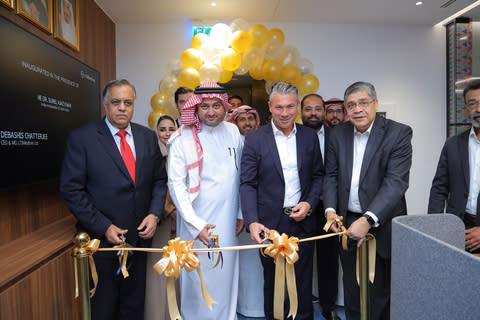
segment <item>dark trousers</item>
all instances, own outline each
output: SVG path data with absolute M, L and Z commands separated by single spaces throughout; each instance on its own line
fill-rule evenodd
M 296 320 L 314 320 L 312 300 L 311 302 L 312 287 L 314 241 L 310 241 L 299 243 L 299 260 L 294 264 L 298 299 L 298 308 Z M 264 273 L 264 306 L 265 318 L 268 320 L 273 320 L 274 282 L 275 284 L 275 265 L 272 258 L 268 256 L 264 257 L 260 255 Z M 277 229 L 281 233 L 285 233 L 290 236 L 294 236 L 300 239 L 312 236 L 312 234 L 306 234 L 302 228 L 292 219 L 282 213 L 281 221 Z M 285 314 L 288 314 L 288 304 L 285 304 Z M 285 297 L 289 297 L 286 293 Z
M 95 294 L 91 301 L 91 306 L 92 320 L 118 320 L 143 319 L 144 311 L 146 272 L 146 254 L 142 252 L 136 252 L 128 258 L 127 262 L 129 277 L 124 279 L 121 271 L 117 276 L 117 271 L 119 267 L 119 263 L 117 258 L 112 258 L 113 253 L 100 253 L 94 254 L 95 263 L 99 279 L 97 289 Z
M 339 243 L 338 237 L 333 237 L 329 238 L 323 239 L 316 241 L 317 268 L 318 280 L 318 293 L 319 303 L 324 312 L 330 312 L 335 310 L 335 304 L 338 293 L 338 272 L 339 266 L 338 259 L 339 255 L 338 251 L 339 247 L 338 241 Z M 328 234 L 322 229 L 326 222 L 323 212 L 318 212 L 317 216 L 319 223 L 318 230 L 319 230 L 318 234 L 321 235 Z
M 369 294 L 370 298 L 369 309 L 370 311 L 368 320 L 386 320 L 390 319 L 390 300 L 391 266 L 391 260 L 383 258 L 376 254 L 375 276 L 374 283 L 369 283 Z M 357 242 L 349 239 L 348 244 L 348 250 L 344 250 L 340 248 L 340 255 L 343 271 L 344 298 L 345 312 L 347 320 L 355 320 L 360 319 L 360 289 L 356 280 L 356 256 Z M 360 216 L 347 215 L 345 225 L 347 228 Z

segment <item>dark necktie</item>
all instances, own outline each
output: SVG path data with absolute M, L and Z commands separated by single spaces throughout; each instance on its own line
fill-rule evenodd
M 126 136 L 127 132 L 125 130 L 121 130 L 116 134 L 121 137 L 120 144 L 121 154 L 124 162 L 131 177 L 134 183 L 135 183 L 135 172 L 136 168 L 135 159 L 133 155 L 132 151 L 129 145 L 126 140 Z

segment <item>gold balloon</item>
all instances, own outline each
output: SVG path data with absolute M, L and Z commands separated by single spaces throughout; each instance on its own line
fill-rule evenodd
M 289 66 L 284 67 L 281 71 L 280 78 L 285 81 L 297 86 L 300 81 L 302 78 L 301 72 L 298 67 L 289 65 Z
M 299 92 L 300 95 L 304 95 L 312 93 L 314 93 L 318 90 L 319 86 L 319 81 L 317 77 L 315 75 L 311 74 L 307 74 L 302 77 L 302 78 L 298 86 Z
M 189 48 L 184 51 L 181 56 L 181 61 L 182 65 L 186 68 L 193 68 L 198 70 L 202 64 L 203 63 L 199 50 L 193 49 L 194 48 Z
M 162 110 L 162 111 L 166 110 L 164 108 L 167 102 L 168 98 L 164 93 L 156 93 L 156 94 L 152 96 L 150 103 L 153 110 L 156 111 Z
M 273 28 L 268 31 L 268 39 L 276 39 L 280 41 L 283 45 L 285 37 L 283 32 L 281 29 L 277 28 Z
M 263 80 L 264 78 L 264 74 L 262 70 L 263 69 L 263 65 L 259 65 L 257 66 L 249 69 L 249 73 L 252 78 L 256 80 Z
M 280 79 L 280 78 L 282 67 L 281 63 L 275 60 L 267 60 L 264 64 L 262 68 L 262 71 L 264 75 L 265 79 L 271 80 L 272 81 L 276 81 Z
M 226 48 L 223 52 L 220 59 L 221 65 L 223 69 L 229 71 L 233 71 L 237 69 L 241 64 L 241 55 L 231 48 Z
M 232 39 L 230 45 L 237 53 L 241 53 L 243 52 L 250 47 L 253 41 L 253 36 L 249 33 L 248 32 L 243 30 L 238 30 L 240 31 L 237 31 L 233 34 Z
M 301 112 L 299 111 L 298 110 L 296 117 L 295 122 L 299 124 L 303 124 Z
M 221 67 L 220 77 L 218 82 L 223 83 L 227 83 L 232 79 L 233 75 L 233 71 L 231 71 L 223 70 Z
M 191 46 L 193 49 L 200 50 L 201 45 L 210 37 L 207 34 L 203 33 L 198 33 L 193 37 L 191 42 Z
M 155 111 L 151 113 L 150 114 L 148 118 L 148 124 L 151 129 L 153 129 L 155 125 L 155 124 L 159 117 L 164 115 L 167 113 L 160 111 Z
M 188 87 L 192 89 L 193 89 L 200 84 L 200 77 L 199 73 L 196 69 L 192 68 L 186 68 L 181 71 L 179 75 L 179 85 L 182 86 Z
M 268 38 L 268 30 L 264 25 L 260 24 L 256 24 L 251 27 L 250 28 L 248 32 L 253 36 L 253 40 L 252 45 L 258 47 L 262 47 L 265 42 Z

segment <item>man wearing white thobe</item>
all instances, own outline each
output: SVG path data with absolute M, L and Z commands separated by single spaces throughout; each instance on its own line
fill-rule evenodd
M 170 145 L 168 163 L 169 187 L 170 193 L 177 209 L 177 234 L 183 240 L 195 240 L 194 248 L 205 248 L 209 243 L 213 234 L 219 235 L 219 246 L 237 246 L 237 236 L 244 226 L 239 205 L 239 168 L 243 143 L 239 132 L 235 125 L 223 121 L 225 114 L 230 108 L 226 91 L 215 83 L 206 83 L 196 88 L 194 93 L 183 107 L 181 121 L 183 125 L 169 141 Z M 238 251 L 223 252 L 223 267 L 219 266 L 213 269 L 217 258 L 210 260 L 206 253 L 199 253 L 201 271 L 208 291 L 217 304 L 213 304 L 213 311 L 209 310 L 203 301 L 199 278 L 196 272 L 188 273 L 183 269 L 180 278 L 181 314 L 184 320 L 197 319 L 236 319 L 239 268 L 238 263 Z

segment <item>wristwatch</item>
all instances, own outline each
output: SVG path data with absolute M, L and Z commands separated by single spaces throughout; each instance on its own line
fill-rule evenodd
M 375 221 L 371 216 L 367 214 L 363 214 L 363 217 L 365 217 L 367 221 L 370 225 L 371 226 L 375 225 Z

